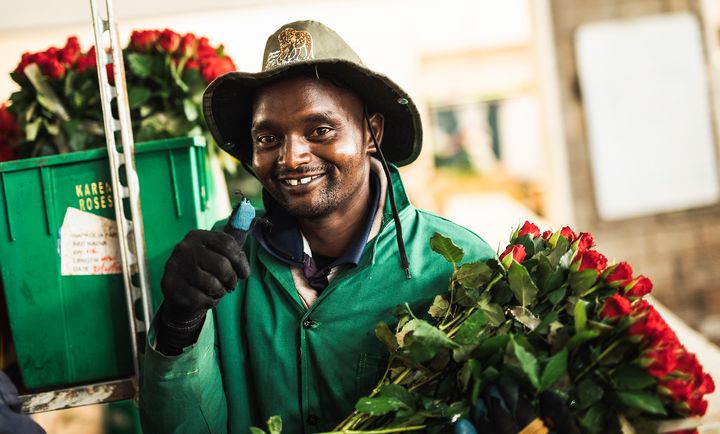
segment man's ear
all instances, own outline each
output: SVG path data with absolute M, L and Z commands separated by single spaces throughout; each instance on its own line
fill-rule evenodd
M 373 113 L 369 118 L 369 122 L 378 144 L 380 145 L 382 144 L 382 140 L 384 128 L 384 118 L 382 114 L 378 113 Z M 377 148 L 368 128 L 367 122 L 365 122 L 365 130 L 367 149 L 369 153 L 373 153 L 377 152 Z

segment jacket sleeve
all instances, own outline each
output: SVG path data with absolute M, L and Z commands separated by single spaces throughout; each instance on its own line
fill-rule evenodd
M 140 383 L 140 414 L 144 434 L 167 433 L 185 433 L 198 434 L 202 433 L 223 434 L 227 433 L 227 408 L 215 341 L 214 318 L 209 310 L 197 342 L 183 350 L 181 355 L 168 357 L 153 349 L 156 333 L 156 325 L 154 320 L 148 335 L 148 341 Z

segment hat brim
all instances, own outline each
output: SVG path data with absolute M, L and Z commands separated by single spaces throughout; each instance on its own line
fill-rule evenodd
M 258 88 L 288 76 L 307 74 L 317 75 L 321 78 L 333 78 L 354 90 L 367 106 L 369 111 L 381 113 L 385 117 L 383 137 L 381 145 L 385 158 L 397 166 L 404 166 L 414 161 L 420 153 L 422 140 L 422 129 L 419 113 L 411 98 L 396 84 L 386 77 L 353 63 L 341 60 L 325 60 L 319 61 L 298 62 L 257 73 L 235 72 L 226 73 L 213 81 L 203 93 L 203 111 L 207 125 L 214 139 L 220 147 L 249 167 L 252 159 L 252 141 L 250 131 L 252 116 L 252 106 L 255 93 Z

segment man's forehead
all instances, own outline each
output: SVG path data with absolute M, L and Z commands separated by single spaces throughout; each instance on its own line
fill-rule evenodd
M 280 106 L 286 107 L 302 107 L 317 106 L 315 111 L 328 112 L 339 109 L 345 111 L 362 113 L 363 101 L 353 90 L 333 80 L 311 76 L 300 75 L 281 79 L 259 88 L 254 95 L 252 109 L 254 119 L 258 116 L 258 109 L 263 112 L 274 109 Z

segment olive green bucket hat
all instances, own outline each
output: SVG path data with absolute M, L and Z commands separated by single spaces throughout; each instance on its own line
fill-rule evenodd
M 339 35 L 321 23 L 313 21 L 297 21 L 283 26 L 270 36 L 266 44 L 261 72 L 251 73 L 237 71 L 224 74 L 213 81 L 203 93 L 203 110 L 206 122 L 213 137 L 222 149 L 249 166 L 252 158 L 251 124 L 253 98 L 257 89 L 267 84 L 289 76 L 304 74 L 329 79 L 354 90 L 366 105 L 370 113 L 380 112 L 385 118 L 382 150 L 386 159 L 399 166 L 407 165 L 416 159 L 421 150 L 422 128 L 417 108 L 406 92 L 390 79 L 365 67 L 359 57 Z

